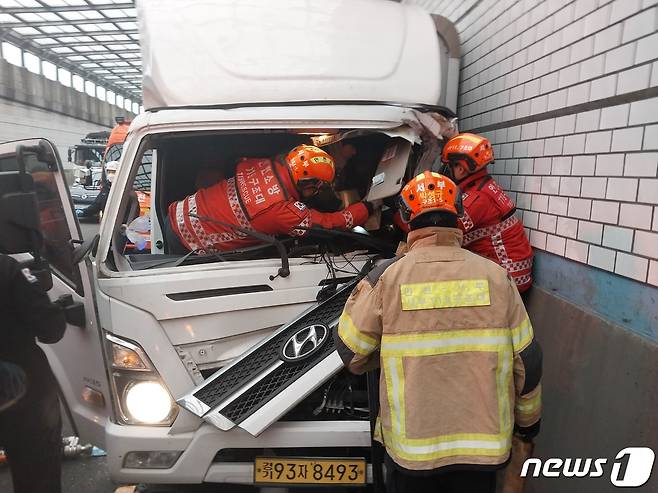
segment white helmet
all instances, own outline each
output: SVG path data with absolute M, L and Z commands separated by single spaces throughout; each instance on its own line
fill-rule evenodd
M 119 161 L 110 161 L 105 164 L 105 169 L 107 176 L 108 181 L 111 183 L 113 182 L 115 174 L 118 169 L 119 165 Z

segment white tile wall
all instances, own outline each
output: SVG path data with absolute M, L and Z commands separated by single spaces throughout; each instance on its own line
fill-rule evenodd
M 553 235 L 548 235 L 546 242 L 546 250 L 550 252 L 561 256 L 565 256 L 565 246 L 566 240 L 565 238 Z
M 552 214 L 558 214 L 556 215 L 566 216 L 568 209 L 568 199 L 565 197 L 561 197 L 556 195 L 552 195 L 554 196 L 549 197 L 549 205 L 548 212 Z
M 643 149 L 658 149 L 658 125 L 645 126 L 645 133 L 643 143 Z
M 658 234 L 641 231 L 637 231 L 635 235 L 635 239 L 633 248 L 633 252 L 650 257 L 654 255 L 658 252 Z
M 603 108 L 601 112 L 600 122 L 599 126 L 604 129 L 611 128 L 623 127 L 627 124 L 630 105 L 627 104 Z
M 617 273 L 638 280 L 645 281 L 647 277 L 648 259 L 619 252 L 617 255 L 615 271 Z
M 628 176 L 655 177 L 658 175 L 658 153 L 652 152 L 644 152 L 640 153 L 630 153 L 626 155 L 625 162 L 624 175 Z
M 655 286 L 658 286 L 658 262 L 654 260 L 650 261 L 649 272 L 647 282 Z
M 634 231 L 631 229 L 605 225 L 604 228 L 602 245 L 624 251 L 630 252 L 632 247 Z
M 578 220 L 562 216 L 558 216 L 557 223 L 557 234 L 565 237 L 572 238 L 577 238 Z
M 617 84 L 617 94 L 626 93 L 646 89 L 650 84 L 652 64 L 646 64 L 641 66 L 621 72 L 618 77 Z
M 573 218 L 588 219 L 590 218 L 591 206 L 591 200 L 588 200 L 571 198 L 569 201 L 568 212 L 568 216 Z
M 607 182 L 607 178 L 601 177 L 586 177 L 582 179 L 581 197 L 598 198 L 605 198 Z
M 577 238 L 580 240 L 585 241 L 589 243 L 601 244 L 603 228 L 601 224 L 584 221 L 579 222 L 578 234 Z
M 643 127 L 636 127 L 632 128 L 626 128 L 613 131 L 612 145 L 611 151 L 627 151 L 640 150 L 642 147 Z
M 638 181 L 637 179 L 625 178 L 608 178 L 608 184 L 606 198 L 610 199 L 626 201 L 630 202 L 635 201 L 637 193 Z
M 589 244 L 568 239 L 566 241 L 566 251 L 565 253 L 566 257 L 583 263 L 587 263 L 588 259 Z
M 588 153 L 609 152 L 611 143 L 612 132 L 608 131 L 603 132 L 596 132 L 587 134 L 585 148 L 585 152 Z
M 596 160 L 596 170 L 594 174 L 604 176 L 623 176 L 624 158 L 624 154 L 603 154 L 601 155 L 597 155 Z
M 621 225 L 628 226 L 640 229 L 649 229 L 651 224 L 652 208 L 649 206 L 637 204 L 632 204 L 622 203 L 620 209 L 619 224 Z
M 598 201 L 596 200 L 592 202 L 591 215 L 591 220 L 611 224 L 618 224 L 619 212 L 620 205 L 618 202 L 608 201 Z
M 518 0 L 403 0 L 455 20 L 462 46 L 462 64 L 458 108 L 461 129 L 485 133 L 493 141 L 497 162 L 491 171 L 496 180 L 513 195 L 533 247 L 633 279 L 658 286 L 658 8 L 654 0 Z
M 638 201 L 642 202 L 655 204 L 658 203 L 658 179 L 640 179 L 640 186 L 638 198 Z
M 592 245 L 590 245 L 589 252 L 588 263 L 593 266 L 610 271 L 614 271 L 614 268 L 616 252 L 613 250 L 602 248 Z

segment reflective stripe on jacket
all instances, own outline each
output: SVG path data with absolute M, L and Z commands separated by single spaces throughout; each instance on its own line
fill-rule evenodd
M 460 221 L 460 227 L 464 232 L 463 244 L 465 248 L 492 260 L 506 269 L 516 284 L 520 292 L 527 290 L 532 284 L 532 263 L 533 253 L 522 224 L 515 215 L 516 206 L 484 168 L 462 181 L 459 185 L 463 193 L 464 214 Z
M 456 229 L 426 228 L 409 233 L 409 253 L 384 267 L 377 267 L 357 285 L 347 302 L 335 335 L 339 353 L 351 371 L 360 373 L 381 365 L 380 412 L 376 438 L 381 441 L 394 461 L 405 469 L 432 470 L 448 466 L 467 465 L 495 466 L 504 464 L 509 456 L 513 426 L 528 428 L 539 422 L 541 407 L 541 352 L 533 337 L 532 326 L 517 290 L 504 269 L 489 260 L 461 248 L 462 232 Z
M 196 193 L 170 205 L 168 214 L 173 230 L 186 248 L 200 253 L 230 250 L 260 243 L 258 239 L 230 227 L 211 222 L 194 216 L 208 217 L 215 220 L 272 235 L 283 234 L 303 236 L 307 231 L 298 227 L 310 227 L 316 224 L 329 229 L 348 229 L 364 223 L 368 217 L 367 207 L 362 203 L 354 204 L 340 212 L 326 213 L 311 209 L 301 202 L 293 185 L 286 166 L 268 159 L 243 159 L 237 166 L 235 177 L 221 181 L 207 188 L 200 189 Z

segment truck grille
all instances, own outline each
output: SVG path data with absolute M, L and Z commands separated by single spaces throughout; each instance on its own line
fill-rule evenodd
M 221 414 L 233 422 L 239 424 L 244 419 L 249 416 L 254 409 L 258 409 L 294 381 L 309 368 L 315 365 L 315 363 L 325 357 L 335 349 L 334 341 L 330 340 L 325 346 L 323 350 L 314 358 L 305 363 L 292 366 L 281 366 L 251 389 L 219 411 Z
M 283 347 L 289 339 L 303 329 L 315 324 L 321 324 L 331 330 L 336 324 L 345 304 L 357 281 L 353 280 L 331 297 L 308 311 L 299 318 L 284 326 L 269 338 L 230 365 L 216 372 L 192 392 L 179 400 L 180 404 L 201 417 L 205 416 L 210 411 L 226 418 L 235 424 L 239 424 L 271 400 L 325 358 L 336 350 L 331 332 L 327 334 L 325 342 L 316 352 L 297 362 L 284 361 L 281 356 Z M 190 395 L 208 407 L 188 406 Z M 324 379 L 318 382 L 315 388 L 323 383 Z

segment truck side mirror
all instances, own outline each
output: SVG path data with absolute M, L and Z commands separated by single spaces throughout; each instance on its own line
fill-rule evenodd
M 35 191 L 20 191 L 34 186 L 30 175 L 20 176 L 20 172 L 0 172 L 0 253 L 13 254 L 28 252 L 39 252 L 41 248 L 40 218 Z M 35 257 L 30 263 L 29 267 L 31 272 L 37 279 L 40 286 L 47 292 L 52 286 L 52 277 L 49 264 L 36 253 Z
M 12 254 L 33 251 L 40 247 L 40 219 L 35 191 L 21 191 L 23 188 L 19 182 L 23 179 L 33 188 L 33 182 L 30 175 L 20 176 L 18 172 L 0 172 L 0 252 Z
M 69 147 L 68 150 L 68 158 L 67 158 L 69 162 L 72 162 L 73 153 L 73 149 Z
M 101 235 L 97 234 L 90 239 L 82 241 L 76 240 L 71 240 L 71 242 L 79 245 L 75 247 L 72 253 L 72 261 L 75 266 L 82 261 L 90 252 L 95 256 L 100 236 Z

